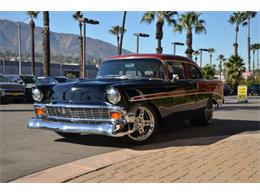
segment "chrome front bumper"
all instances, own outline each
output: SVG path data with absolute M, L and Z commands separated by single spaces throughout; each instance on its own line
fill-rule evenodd
M 116 137 L 120 137 L 128 134 L 133 133 L 126 128 L 123 128 L 126 126 L 121 124 L 119 125 L 111 124 L 107 123 L 93 124 L 79 123 L 59 122 L 50 121 L 46 121 L 40 118 L 31 118 L 28 122 L 27 126 L 30 128 L 43 129 L 50 130 L 58 132 L 71 133 L 94 134 L 104 135 L 109 136 Z
M 103 135 L 115 137 L 121 137 L 128 134 L 132 133 L 132 131 L 128 129 L 128 125 L 127 124 L 132 122 L 133 121 L 133 117 L 132 117 L 128 114 L 127 116 L 125 112 L 124 119 L 120 120 L 106 120 L 99 119 L 95 120 L 91 119 L 72 120 L 74 119 L 61 120 L 56 118 L 40 117 L 31 118 L 28 122 L 27 126 L 29 127 L 27 128 L 38 129 L 42 129 L 51 130 L 57 132 L 70 133 L 93 134 Z M 35 104 L 34 107 L 40 107 L 45 106 L 40 104 Z M 113 110 L 115 108 L 109 108 Z

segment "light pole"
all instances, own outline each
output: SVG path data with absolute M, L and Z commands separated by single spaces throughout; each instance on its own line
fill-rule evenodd
M 136 51 L 137 55 L 139 52 L 139 37 L 149 37 L 149 34 L 141 33 L 134 33 L 134 36 L 138 37 L 137 38 Z
M 176 53 L 176 45 L 181 46 L 183 46 L 185 44 L 181 42 L 173 42 L 173 44 L 172 42 L 173 48 L 174 52 L 173 50 L 174 56 Z
M 202 48 L 200 50 L 199 48 L 200 54 L 200 67 L 202 67 L 202 55 L 203 51 L 207 51 L 208 52 L 210 50 Z
M 83 24 L 83 35 L 84 33 L 83 40 L 83 58 L 82 62 L 83 68 L 82 66 L 83 71 L 82 74 L 82 78 L 85 78 L 85 70 L 86 54 L 86 24 L 90 24 L 95 25 L 99 24 L 99 21 L 93 20 L 91 20 L 87 18 L 81 18 L 77 19 L 81 22 L 83 22 L 84 26 Z
M 17 26 L 18 36 L 18 46 L 19 60 L 19 75 L 23 74 L 22 73 L 22 69 L 21 56 L 21 33 L 20 26 L 17 22 L 13 21 Z

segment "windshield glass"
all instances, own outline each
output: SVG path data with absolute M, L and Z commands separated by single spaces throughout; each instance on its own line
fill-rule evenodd
M 124 59 L 120 60 L 111 60 L 103 62 L 97 74 L 97 78 L 119 78 L 117 77 L 124 78 L 140 78 L 159 79 L 163 79 L 164 77 L 164 70 L 163 65 L 160 60 L 154 59 Z
M 0 82 L 11 82 L 11 80 L 10 80 L 4 76 L 0 75 Z
M 38 77 L 38 82 L 36 83 L 41 84 L 56 84 L 59 82 L 52 77 Z
M 24 83 L 29 84 L 34 84 L 39 82 L 37 78 L 38 77 L 32 76 L 20 76 Z

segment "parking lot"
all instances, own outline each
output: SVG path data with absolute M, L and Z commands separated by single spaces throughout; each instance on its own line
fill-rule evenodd
M 138 147 L 134 147 L 126 143 L 124 139 L 113 138 L 101 136 L 85 135 L 79 138 L 70 140 L 62 138 L 54 133 L 49 131 L 28 129 L 26 125 L 28 118 L 33 116 L 32 104 L 9 104 L 1 105 L 0 114 L 0 137 L 1 141 L 0 154 L 0 182 L 7 182 L 26 175 L 61 164 L 84 158 L 125 148 L 131 148 L 138 151 Z M 235 97 L 227 97 L 225 105 L 216 110 L 213 124 L 207 127 L 193 127 L 187 122 L 176 123 L 173 127 L 163 129 L 153 142 L 153 144 L 145 146 L 146 150 L 153 149 L 157 147 L 164 147 L 162 143 L 172 140 L 176 140 L 176 146 L 183 147 L 192 145 L 210 147 L 210 145 L 241 133 L 248 134 L 258 134 L 260 129 L 259 118 L 260 120 L 260 100 L 259 96 L 251 96 L 248 103 L 236 103 Z M 194 141 L 193 138 L 203 138 L 203 141 Z M 189 140 L 185 142 L 178 142 L 178 140 Z

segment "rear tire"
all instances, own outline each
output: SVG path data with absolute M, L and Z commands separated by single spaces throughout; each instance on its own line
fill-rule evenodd
M 69 138 L 68 139 L 72 138 L 76 138 L 80 136 L 80 133 L 70 133 L 56 132 L 57 134 L 65 138 Z
M 207 103 L 206 107 L 203 107 L 205 108 L 199 110 L 196 117 L 195 117 L 191 119 L 190 120 L 191 124 L 196 125 L 202 126 L 207 125 L 211 123 L 212 123 L 213 117 L 213 113 L 214 109 L 213 108 L 213 104 L 212 99 L 209 99 Z

